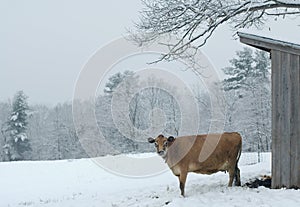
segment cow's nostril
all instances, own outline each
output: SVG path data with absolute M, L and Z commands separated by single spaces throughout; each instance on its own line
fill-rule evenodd
M 159 155 L 163 155 L 164 153 L 164 151 L 159 151 L 158 153 Z

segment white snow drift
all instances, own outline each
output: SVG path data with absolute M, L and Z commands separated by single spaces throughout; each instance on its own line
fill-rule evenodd
M 106 171 L 97 165 L 90 159 L 82 159 L 78 160 L 46 161 L 31 162 L 31 161 L 0 163 L 0 207 L 15 207 L 19 206 L 64 207 L 108 207 L 147 206 L 151 207 L 160 206 L 187 206 L 191 207 L 208 206 L 241 206 L 245 207 L 250 206 L 283 206 L 287 207 L 298 206 L 300 202 L 300 190 L 289 190 L 285 189 L 273 190 L 262 187 L 255 189 L 250 189 L 246 187 L 227 187 L 228 174 L 223 173 L 219 173 L 212 175 L 202 175 L 190 173 L 186 184 L 186 198 L 180 196 L 177 178 L 168 171 L 155 176 L 140 178 L 130 178 L 113 174 Z M 242 184 L 250 180 L 261 175 L 270 174 L 270 154 L 263 154 L 261 163 L 253 164 L 257 161 L 256 154 L 242 154 L 240 164 Z M 144 157 L 144 155 L 135 155 L 138 157 Z

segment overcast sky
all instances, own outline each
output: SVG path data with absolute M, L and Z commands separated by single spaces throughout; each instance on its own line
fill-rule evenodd
M 0 23 L 1 27 L 0 38 L 0 101 L 6 100 L 12 97 L 17 90 L 23 90 L 29 97 L 30 103 L 43 103 L 52 105 L 58 102 L 71 101 L 73 94 L 73 89 L 80 71 L 89 58 L 100 48 L 113 40 L 126 34 L 126 29 L 133 26 L 132 21 L 137 19 L 141 5 L 140 0 L 59 0 L 0 0 Z M 228 65 L 228 60 L 234 56 L 236 50 L 240 49 L 244 46 L 232 37 L 233 32 L 229 30 L 226 25 L 217 30 L 213 37 L 202 50 L 208 57 L 217 69 Z M 258 31 L 254 29 L 246 30 L 249 32 L 276 37 L 284 40 L 299 41 L 300 37 L 300 18 L 292 20 L 288 19 L 268 22 L 264 31 Z

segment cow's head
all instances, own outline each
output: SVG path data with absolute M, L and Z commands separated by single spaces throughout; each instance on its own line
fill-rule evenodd
M 157 152 L 161 157 L 165 157 L 169 146 L 174 142 L 175 138 L 173 136 L 167 137 L 169 138 L 162 136 L 164 135 L 159 135 L 158 137 L 154 139 L 155 138 L 148 138 L 148 142 L 150 143 L 154 143 L 157 150 Z

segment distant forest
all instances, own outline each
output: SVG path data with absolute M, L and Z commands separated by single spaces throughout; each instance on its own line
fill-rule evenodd
M 78 102 L 83 115 L 81 125 L 75 129 L 73 119 L 71 102 L 60 103 L 51 108 L 45 105 L 27 105 L 27 97 L 24 92 L 17 92 L 13 100 L 0 102 L 0 125 L 1 129 L 0 138 L 0 161 L 23 160 L 50 160 L 83 158 L 91 155 L 82 144 L 81 136 L 89 137 L 97 149 L 93 151 L 93 156 L 102 156 L 110 154 L 148 152 L 154 151 L 153 146 L 147 143 L 147 137 L 136 138 L 134 132 L 122 133 L 127 129 L 126 120 L 121 120 L 122 126 L 116 124 L 111 111 L 112 97 L 121 82 L 127 87 L 123 94 L 128 97 L 134 95 L 128 107 L 131 125 L 139 129 L 145 129 L 151 126 L 151 119 L 155 119 L 153 112 L 157 108 L 164 113 L 165 121 L 165 127 L 161 133 L 176 136 L 181 134 L 180 121 L 182 117 L 180 106 L 176 99 L 169 93 L 157 87 L 145 88 L 137 94 L 132 94 L 133 88 L 139 87 L 139 77 L 132 71 L 118 72 L 110 77 L 102 93 L 96 98 L 95 111 L 98 127 L 90 126 L 88 121 L 85 122 L 85 108 L 92 105 L 91 101 Z M 225 108 L 225 116 L 224 131 L 237 131 L 243 136 L 243 151 L 269 151 L 271 147 L 271 118 L 270 67 L 269 58 L 266 53 L 245 48 L 236 53 L 236 57 L 230 61 L 230 66 L 222 69 L 226 75 L 222 83 L 216 83 L 216 87 L 221 87 L 225 95 L 225 99 L 220 100 L 220 107 Z M 200 84 L 192 86 L 197 101 L 200 120 L 199 124 L 200 134 L 209 132 L 211 110 L 210 101 L 210 95 Z M 168 86 L 168 82 L 163 84 L 159 78 L 153 76 L 147 80 Z M 176 93 L 181 93 L 175 88 L 169 88 Z M 104 138 L 99 137 L 100 130 Z

